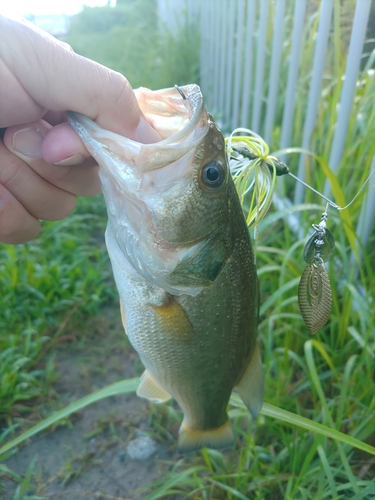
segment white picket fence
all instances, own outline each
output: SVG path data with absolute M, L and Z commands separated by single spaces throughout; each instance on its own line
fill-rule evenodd
M 174 26 L 186 11 L 191 22 L 200 23 L 201 41 L 200 66 L 200 82 L 207 108 L 218 116 L 225 129 L 233 129 L 240 126 L 249 128 L 263 136 L 266 141 L 272 144 L 274 150 L 296 145 L 309 150 L 312 135 L 317 122 L 317 114 L 322 94 L 322 84 L 326 66 L 327 48 L 332 41 L 334 23 L 340 22 L 334 15 L 334 0 L 309 1 L 305 0 L 159 0 L 160 11 L 168 25 Z M 371 0 L 352 0 L 353 15 L 348 23 L 351 29 L 345 69 L 333 139 L 330 145 L 329 164 L 333 172 L 338 172 L 346 144 L 346 140 L 368 24 L 371 5 Z M 301 66 L 301 57 L 306 43 L 312 43 L 311 56 L 311 69 L 308 80 L 303 83 L 308 89 L 301 141 L 298 145 L 292 137 Z M 363 246 L 367 244 L 375 218 L 375 173 L 368 186 L 357 228 L 357 235 Z M 279 82 L 281 71 L 286 71 L 285 54 L 282 67 L 283 52 L 285 45 L 289 46 L 287 65 L 286 87 L 281 104 Z M 303 36 L 307 23 L 316 22 L 316 28 L 313 32 L 314 40 L 307 40 Z M 300 154 L 298 170 L 298 178 L 305 179 L 305 154 Z M 298 185 L 295 192 L 294 204 L 302 203 L 304 197 L 304 186 Z M 323 193 L 330 196 L 330 187 L 327 182 Z M 375 146 L 371 166 L 375 168 Z M 276 126 L 279 130 L 278 137 L 273 133 Z M 280 105 L 283 111 L 280 119 Z

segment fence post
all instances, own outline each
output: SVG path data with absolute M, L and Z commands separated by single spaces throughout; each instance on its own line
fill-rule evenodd
M 267 103 L 267 107 L 264 131 L 264 138 L 267 143 L 270 143 L 272 138 L 272 131 L 274 120 L 276 106 L 279 78 L 279 73 L 282 50 L 283 36 L 284 24 L 285 0 L 277 0 L 274 16 L 274 31 L 272 47 L 272 53 Z
M 263 84 L 266 47 L 266 41 L 268 17 L 269 4 L 268 0 L 260 1 L 260 13 L 258 29 L 257 41 L 255 81 L 253 100 L 253 109 L 251 127 L 254 132 L 259 133 L 261 109 L 263 102 Z
M 246 37 L 245 46 L 244 69 L 244 77 L 242 91 L 242 105 L 240 127 L 249 127 L 249 122 L 250 101 L 252 93 L 252 82 L 253 50 L 254 30 L 255 22 L 255 0 L 248 0 L 247 5 Z
M 371 0 L 357 0 L 355 13 L 350 42 L 344 80 L 336 123 L 336 127 L 331 149 L 329 160 L 329 165 L 332 171 L 336 173 L 339 167 L 344 149 L 347 132 L 359 69 L 363 47 L 368 21 L 371 3 Z M 328 179 L 325 184 L 324 191 L 325 196 L 329 196 L 330 190 Z
M 333 0 L 322 0 L 320 12 L 319 25 L 315 49 L 310 88 L 308 100 L 308 106 L 303 133 L 302 148 L 307 149 L 309 146 L 310 140 L 315 124 L 323 74 L 327 46 L 331 21 L 333 4 Z M 300 183 L 296 187 L 294 202 L 296 204 L 300 204 L 303 200 L 305 188 Z M 298 170 L 298 177 L 303 180 L 305 179 L 305 155 L 301 153 Z

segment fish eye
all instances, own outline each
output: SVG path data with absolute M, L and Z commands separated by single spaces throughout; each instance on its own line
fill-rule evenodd
M 204 166 L 201 172 L 201 177 L 203 182 L 207 187 L 211 188 L 215 188 L 219 187 L 223 184 L 225 177 L 223 164 L 219 161 L 216 160 L 211 162 Z

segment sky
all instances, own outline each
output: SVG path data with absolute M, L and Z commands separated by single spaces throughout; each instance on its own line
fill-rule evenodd
M 28 14 L 41 15 L 62 14 L 64 13 L 70 15 L 77 14 L 82 8 L 84 4 L 92 7 L 106 5 L 109 0 L 12 0 L 8 1 L 4 0 L 0 0 L 0 13 L 7 16 L 24 16 Z M 115 0 L 111 0 L 109 4 L 113 5 L 115 4 Z

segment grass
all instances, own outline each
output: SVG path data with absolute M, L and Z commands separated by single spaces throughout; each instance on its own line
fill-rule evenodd
M 58 223 L 44 223 L 41 236 L 36 240 L 24 245 L 13 246 L 7 245 L 0 246 L 0 285 L 2 292 L 0 315 L 0 418 L 11 421 L 12 416 L 26 414 L 30 409 L 30 400 L 50 397 L 49 386 L 54 379 L 53 358 L 47 354 L 63 334 L 67 324 L 73 316 L 79 317 L 98 311 L 99 306 L 114 293 L 106 287 L 110 272 L 105 249 L 103 245 L 103 233 L 105 226 L 105 207 L 100 196 L 89 202 L 82 199 L 75 212 L 70 218 Z M 38 363 L 43 357 L 43 364 Z
M 282 211 L 270 211 L 261 223 L 257 249 L 257 263 L 262 299 L 259 335 L 266 376 L 266 406 L 256 423 L 233 398 L 230 412 L 236 437 L 236 449 L 225 453 L 209 450 L 183 458 L 172 465 L 167 477 L 145 487 L 144 499 L 150 500 L 178 495 L 194 499 L 360 499 L 369 500 L 375 496 L 375 464 L 370 446 L 375 447 L 375 398 L 374 394 L 375 314 L 373 301 L 375 253 L 374 236 L 355 267 L 351 255 L 357 256 L 360 245 L 354 232 L 363 200 L 361 195 L 343 214 L 330 210 L 328 227 L 336 239 L 336 251 L 328 266 L 333 296 L 332 312 L 327 327 L 311 338 L 300 316 L 297 299 L 298 282 L 305 266 L 302 254 L 309 226 L 319 222 L 324 206 L 315 195 L 307 193 L 305 203 Z M 13 442 L 15 417 L 26 414 L 39 400 L 55 397 L 50 385 L 56 376 L 51 353 L 72 313 L 83 316 L 99 309 L 101 304 L 113 296 L 113 290 L 106 287 L 109 271 L 103 243 L 104 211 L 102 201 L 82 200 L 74 216 L 60 223 L 46 224 L 39 239 L 25 246 L 1 248 L 1 288 L 3 292 L 0 316 L 0 413 L 9 428 L 1 438 L 0 460 L 13 450 L 25 436 Z M 352 198 L 368 174 L 374 149 L 375 107 L 373 56 L 363 68 L 358 85 L 342 163 L 332 185 L 336 201 L 343 205 Z M 327 163 L 341 88 L 340 76 L 344 70 L 347 37 L 340 38 L 339 30 L 345 30 L 353 10 L 352 3 L 346 2 L 344 7 L 335 2 L 335 26 L 316 127 L 312 136 L 311 149 L 322 160 L 308 159 L 307 181 L 322 191 L 328 172 Z M 119 65 L 133 83 L 159 87 L 196 80 L 196 59 L 189 53 L 189 73 L 184 73 L 184 58 L 179 60 L 181 46 L 186 47 L 186 42 L 164 45 L 173 36 L 168 32 L 155 46 L 170 47 L 164 68 L 165 84 L 153 77 L 160 60 L 147 61 L 147 51 L 139 50 L 127 69 Z M 306 88 L 317 21 L 312 12 L 305 32 L 300 84 L 294 124 L 294 147 L 300 144 L 307 97 Z M 150 411 L 150 429 L 170 443 L 170 425 L 181 417 L 172 406 L 154 407 Z M 287 58 L 290 45 L 286 42 L 282 65 L 280 100 L 272 144 L 274 151 L 278 146 Z M 112 391 L 134 390 L 137 381 L 127 380 L 99 391 L 100 398 Z M 20 485 L 20 494 L 26 491 L 22 485 L 30 482 L 30 473 L 21 478 L 0 464 L 0 476 L 12 473 Z M 302 235 L 293 231 L 287 222 L 290 215 L 297 215 Z M 67 414 L 98 397 L 97 393 L 62 411 Z M 61 414 L 51 417 L 29 432 L 38 432 Z M 289 167 L 295 172 L 299 156 L 289 155 Z M 292 196 L 295 183 L 288 179 L 284 188 Z M 135 68 L 134 81 L 129 73 L 132 63 Z M 290 420 L 278 407 L 294 415 Z M 309 428 L 304 420 L 318 424 Z M 144 71 L 136 68 L 138 59 Z M 129 59 L 133 49 L 126 48 Z M 173 65 L 172 75 L 166 74 Z

